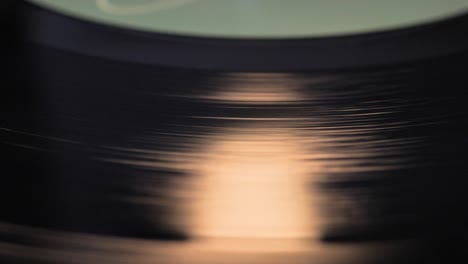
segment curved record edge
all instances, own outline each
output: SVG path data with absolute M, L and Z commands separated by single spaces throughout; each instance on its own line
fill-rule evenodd
M 394 64 L 443 56 L 466 51 L 468 46 L 468 13 L 456 17 L 423 25 L 394 30 L 346 36 L 292 39 L 234 39 L 191 37 L 140 31 L 99 24 L 67 16 L 24 1 L 20 6 L 20 21 L 23 37 L 32 42 L 63 50 L 74 52 L 85 55 L 140 64 L 213 70 L 244 71 L 291 71 L 324 70 L 363 67 Z

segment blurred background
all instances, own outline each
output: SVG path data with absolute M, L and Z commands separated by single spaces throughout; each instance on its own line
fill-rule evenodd
M 3 56 L 0 96 L 0 158 L 2 167 L 0 190 L 0 262 L 5 263 L 351 263 L 445 263 L 463 259 L 468 236 L 467 181 L 468 113 L 465 96 L 468 55 L 468 1 L 319 1 L 120 0 L 33 0 L 2 2 Z

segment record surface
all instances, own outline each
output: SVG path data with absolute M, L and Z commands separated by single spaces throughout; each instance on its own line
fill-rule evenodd
M 178 52 L 201 40 L 156 34 L 147 35 L 85 22 L 26 4 L 20 12 L 38 23 L 25 28 L 18 25 L 19 36 L 1 44 L 9 51 L 2 69 L 5 74 L 1 97 L 0 146 L 2 173 L 0 188 L 0 261 L 7 263 L 175 263 L 448 263 L 463 255 L 467 241 L 467 141 L 468 115 L 465 92 L 467 80 L 466 15 L 447 22 L 381 35 L 361 35 L 357 37 L 295 41 L 293 46 L 302 46 L 294 61 L 278 59 L 273 52 L 282 49 L 292 55 L 289 40 L 276 47 L 274 41 L 259 42 L 204 39 L 198 46 L 205 47 L 206 53 L 188 49 L 180 60 L 167 64 Z M 380 39 L 411 40 L 405 44 L 398 40 L 389 54 L 380 53 L 391 45 L 368 50 L 376 36 Z M 57 27 L 78 34 L 86 31 L 79 47 L 57 34 Z M 174 45 L 165 61 L 148 51 L 167 45 L 167 36 Z M 361 51 L 340 59 L 324 43 Z M 121 45 L 126 48 L 128 56 L 116 57 L 104 51 Z M 146 43 L 145 56 L 124 43 Z M 122 41 L 109 45 L 114 39 L 97 33 L 115 32 Z M 224 60 L 215 59 L 206 45 L 225 55 Z M 246 48 L 259 51 L 257 57 L 246 54 Z M 63 21 L 51 31 L 49 21 Z M 435 36 L 446 37 L 426 44 L 426 37 L 435 40 Z M 244 56 L 233 62 L 233 54 Z M 321 64 L 327 57 L 334 63 Z M 274 48 L 262 51 L 265 44 Z

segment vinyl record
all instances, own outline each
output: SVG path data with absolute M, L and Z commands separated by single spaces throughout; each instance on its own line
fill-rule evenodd
M 62 14 L 35 4 L 14 3 L 14 11 L 5 23 L 9 38 L 2 45 L 5 55 L 1 93 L 0 146 L 2 181 L 0 185 L 0 263 L 253 263 L 448 263 L 463 255 L 468 236 L 467 183 L 468 115 L 466 95 L 468 51 L 468 15 L 460 15 L 431 23 L 397 29 L 339 36 L 265 39 L 187 36 L 150 32 L 101 24 Z

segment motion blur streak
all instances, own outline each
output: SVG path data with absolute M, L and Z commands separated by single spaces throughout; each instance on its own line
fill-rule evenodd
M 283 252 L 280 247 L 283 241 L 233 241 L 235 246 L 242 242 L 247 252 L 234 252 L 217 249 L 216 244 L 203 244 L 203 248 L 194 243 L 167 242 L 86 234 L 70 232 L 51 231 L 46 229 L 34 228 L 4 223 L 0 223 L 0 231 L 4 234 L 8 234 L 18 240 L 29 241 L 25 243 L 12 243 L 4 242 L 0 243 L 0 253 L 5 260 L 19 260 L 23 262 L 9 262 L 13 263 L 59 263 L 82 264 L 107 262 L 108 263 L 124 263 L 151 264 L 155 263 L 168 264 L 177 264 L 192 263 L 196 264 L 211 263 L 232 264 L 237 263 L 276 264 L 288 262 L 303 264 L 308 264 L 312 260 L 317 259 L 321 263 L 341 263 L 336 260 L 346 260 L 346 258 L 361 259 L 373 259 L 366 255 L 369 250 L 383 254 L 389 255 L 395 252 L 395 247 L 382 244 L 345 246 L 326 246 L 308 248 L 293 252 Z M 279 251 L 273 252 L 258 251 L 257 247 L 265 242 L 269 246 L 278 246 Z M 254 247 L 249 249 L 252 242 Z
M 0 262 L 5 263 L 172 263 L 179 264 L 208 263 L 321 263 L 432 263 L 460 248 L 467 236 L 467 211 L 460 205 L 466 202 L 466 158 L 468 121 L 464 94 L 468 77 L 464 69 L 466 54 L 388 67 L 316 72 L 264 73 L 223 72 L 149 66 L 116 62 L 64 52 L 30 44 L 28 55 L 18 67 L 18 92 L 12 92 L 2 105 L 5 110 L 0 121 L 2 167 L 5 173 L 0 186 Z

